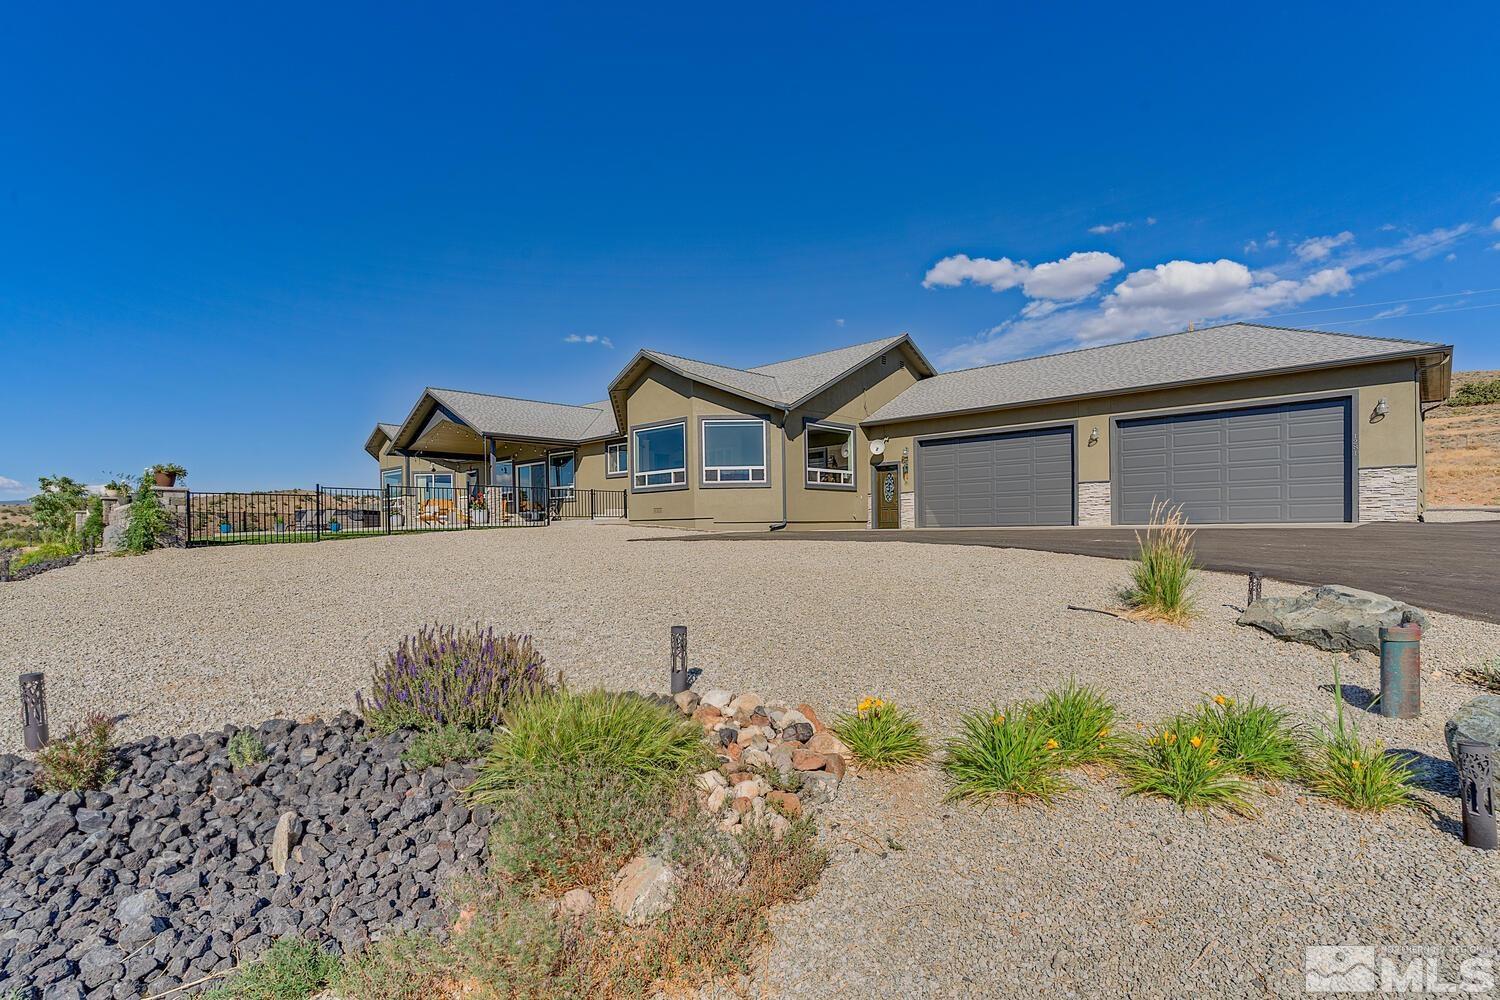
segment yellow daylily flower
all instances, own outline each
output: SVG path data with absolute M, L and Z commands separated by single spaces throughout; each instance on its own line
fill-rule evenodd
M 1163 740 L 1164 744 L 1169 746 L 1175 744 L 1177 737 L 1174 732 L 1168 731 L 1163 734 Z
M 1203 742 L 1201 735 L 1194 735 L 1189 742 L 1195 748 L 1199 748 L 1202 746 Z
M 1221 694 L 1214 696 L 1213 701 L 1218 705 L 1222 707 L 1227 706 L 1230 702 L 1230 700 Z
M 1049 739 L 1046 744 L 1046 749 L 1051 750 L 1057 750 L 1060 746 L 1059 742 L 1055 739 Z

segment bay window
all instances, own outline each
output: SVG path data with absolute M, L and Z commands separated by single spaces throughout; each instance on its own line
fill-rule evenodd
M 852 462 L 855 452 L 855 433 L 853 428 L 833 424 L 810 423 L 805 426 L 806 472 L 807 486 L 852 489 L 856 488 Z
M 708 486 L 745 484 L 750 485 L 765 485 L 767 481 L 766 442 L 765 422 L 758 419 L 715 418 L 702 420 L 702 482 Z
M 638 490 L 680 488 L 686 486 L 686 459 L 685 420 L 634 429 L 631 443 L 633 476 L 633 487 Z

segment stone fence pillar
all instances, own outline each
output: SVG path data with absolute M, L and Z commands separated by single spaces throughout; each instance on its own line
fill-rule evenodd
M 185 548 L 189 537 L 188 524 L 189 490 L 181 487 L 158 487 L 153 487 L 167 512 L 172 527 L 159 540 L 162 547 Z

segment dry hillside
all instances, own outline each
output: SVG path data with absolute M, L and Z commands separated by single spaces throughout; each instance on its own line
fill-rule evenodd
M 1426 425 L 1428 503 L 1432 506 L 1500 506 L 1500 404 L 1453 407 L 1445 403 L 1429 414 Z M 1454 388 L 1470 382 L 1500 379 L 1500 371 L 1473 371 L 1454 373 Z
M 29 505 L 23 504 L 7 504 L 0 504 L 0 534 L 4 534 L 5 529 L 15 526 L 22 526 L 31 524 L 31 509 Z

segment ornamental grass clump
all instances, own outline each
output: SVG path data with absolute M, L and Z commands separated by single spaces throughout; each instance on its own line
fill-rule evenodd
M 1156 620 L 1183 625 L 1196 611 L 1191 591 L 1196 575 L 1191 533 L 1180 506 L 1170 506 L 1162 502 L 1152 505 L 1149 526 L 1144 536 L 1137 534 L 1139 552 L 1131 568 L 1131 581 L 1124 594 L 1130 617 L 1139 620 Z
M 942 765 L 950 784 L 948 800 L 1006 798 L 1017 802 L 1036 801 L 1048 804 L 1072 787 L 1061 773 L 1065 758 L 1062 745 L 1032 714 L 1033 706 L 1022 704 L 1003 709 L 996 707 L 962 716 L 959 734 L 947 741 Z
M 836 718 L 832 727 L 835 733 L 848 748 L 857 763 L 869 769 L 899 769 L 914 766 L 926 760 L 931 755 L 931 747 L 920 721 L 909 712 L 881 698 L 867 697 L 859 703 L 854 713 L 845 713 Z
M 1232 771 L 1245 776 L 1265 780 L 1290 780 L 1301 772 L 1303 757 L 1303 739 L 1299 728 L 1291 722 L 1288 711 L 1258 702 L 1253 698 L 1240 704 L 1222 695 L 1217 695 L 1198 708 L 1196 728 L 1217 742 L 1220 753 Z
M 597 690 L 579 694 L 557 689 L 511 703 L 503 713 L 503 725 L 496 730 L 494 742 L 467 794 L 475 803 L 494 804 L 504 801 L 523 785 L 572 768 L 597 767 L 633 784 L 673 786 L 687 775 L 712 766 L 701 727 L 673 709 L 634 693 Z
M 1223 755 L 1218 740 L 1195 715 L 1179 715 L 1165 722 L 1135 744 L 1120 763 L 1127 779 L 1127 794 L 1141 794 L 1167 799 L 1186 809 L 1222 809 L 1243 815 L 1252 815 L 1255 811 L 1249 800 L 1251 786 L 1234 771 L 1229 760 Z
M 1114 760 L 1123 751 L 1123 743 L 1115 731 L 1117 712 L 1115 705 L 1099 690 L 1070 680 L 1067 684 L 1046 694 L 1041 701 L 1030 708 L 1030 719 L 1058 744 L 1056 753 L 1063 766 L 1104 764 Z
M 1306 783 L 1311 790 L 1356 811 L 1379 812 L 1394 807 L 1412 805 L 1415 793 L 1415 776 L 1407 761 L 1386 752 L 1384 745 L 1378 741 L 1365 742 L 1359 738 L 1357 726 L 1345 717 L 1339 672 L 1335 664 L 1334 681 L 1335 721 L 1333 726 L 1324 726 L 1318 737 L 1306 769 Z
M 372 676 L 370 702 L 361 701 L 366 722 L 378 734 L 405 728 L 424 730 L 450 725 L 473 729 L 493 729 L 501 724 L 507 704 L 547 688 L 544 658 L 529 636 L 511 635 L 497 636 L 492 628 L 475 627 L 471 628 L 428 626 L 404 639 Z
M 1500 693 L 1500 657 L 1485 663 L 1476 664 L 1461 669 L 1458 676 L 1460 680 L 1480 687 L 1495 693 Z
M 37 783 L 45 792 L 83 791 L 103 788 L 116 774 L 113 735 L 116 723 L 110 716 L 95 712 L 87 716 L 81 726 L 48 743 L 37 755 L 38 764 Z

